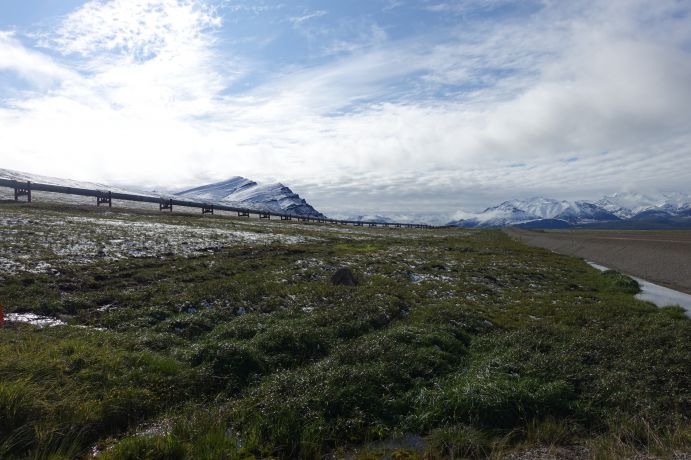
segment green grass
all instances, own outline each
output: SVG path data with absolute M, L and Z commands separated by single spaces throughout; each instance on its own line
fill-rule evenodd
M 26 325 L 7 325 L 0 330 L 0 458 L 86 458 L 94 447 L 108 459 L 247 458 L 319 458 L 330 453 L 351 452 L 358 458 L 485 458 L 532 446 L 585 446 L 593 458 L 610 458 L 638 452 L 666 455 L 691 449 L 691 399 L 690 320 L 677 308 L 658 308 L 634 298 L 638 283 L 618 273 L 596 271 L 580 260 L 521 245 L 498 231 L 357 229 L 352 234 L 324 226 L 266 223 L 261 226 L 239 220 L 178 215 L 157 215 L 42 205 L 38 207 L 3 205 L 3 215 L 38 220 L 44 215 L 102 218 L 281 233 L 315 238 L 298 244 L 227 245 L 202 254 L 73 262 L 54 252 L 32 253 L 30 233 L 7 233 L 0 244 L 0 254 L 47 258 L 59 274 L 18 272 L 0 282 L 0 302 L 8 309 L 60 316 L 69 326 L 39 329 Z M 329 277 L 342 265 L 353 269 L 361 283 L 357 286 L 333 286 Z M 422 450 L 385 444 L 413 435 L 424 437 Z

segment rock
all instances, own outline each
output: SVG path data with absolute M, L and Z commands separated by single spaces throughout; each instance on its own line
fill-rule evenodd
M 346 267 L 338 269 L 332 277 L 331 280 L 334 285 L 338 285 L 353 286 L 358 284 L 358 280 L 350 269 Z
M 426 278 L 422 275 L 413 273 L 408 273 L 408 276 L 409 280 L 415 283 L 418 283 L 424 280 Z

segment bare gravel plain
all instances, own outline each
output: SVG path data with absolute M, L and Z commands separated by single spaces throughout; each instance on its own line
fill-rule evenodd
M 559 253 L 580 257 L 608 267 L 673 289 L 691 294 L 691 231 L 641 231 L 597 230 L 552 230 L 538 231 L 511 228 L 506 230 L 509 235 L 527 244 L 544 248 Z

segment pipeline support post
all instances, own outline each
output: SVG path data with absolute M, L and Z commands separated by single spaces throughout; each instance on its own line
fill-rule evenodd
M 259 213 L 259 218 L 262 219 L 270 219 L 270 214 L 268 213 Z
M 27 196 L 27 203 L 31 203 L 32 199 L 31 190 L 31 182 L 29 181 L 28 180 L 25 187 L 15 187 L 14 190 L 14 197 L 15 201 L 19 201 L 19 197 L 23 196 Z
M 97 196 L 96 195 L 97 201 L 97 206 L 99 206 L 102 204 L 108 204 L 109 207 L 112 207 L 112 194 L 109 190 L 106 194 L 106 192 L 99 192 Z
M 161 211 L 165 210 L 169 210 L 171 213 L 173 209 L 173 202 L 172 198 L 168 200 L 162 200 L 159 204 L 159 210 Z
M 201 209 L 202 214 L 213 214 L 214 212 L 213 205 L 203 205 Z
M 238 217 L 250 217 L 249 212 L 243 211 L 238 211 L 237 213 Z

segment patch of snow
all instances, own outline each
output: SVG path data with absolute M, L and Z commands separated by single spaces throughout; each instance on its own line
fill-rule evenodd
M 318 239 L 314 237 L 267 232 L 240 230 L 224 222 L 206 223 L 202 225 L 182 225 L 147 221 L 145 217 L 135 221 L 126 219 L 73 216 L 62 217 L 48 214 L 28 218 L 21 215 L 6 216 L 0 215 L 0 240 L 6 244 L 0 244 L 0 273 L 10 274 L 24 272 L 60 274 L 53 266 L 57 263 L 79 264 L 90 263 L 96 260 L 115 260 L 133 257 L 194 256 L 216 251 L 228 246 L 281 243 L 286 244 L 295 244 Z
M 14 322 L 27 323 L 41 328 L 46 327 L 50 327 L 62 325 L 66 325 L 66 323 L 56 318 L 38 315 L 33 313 L 10 313 L 5 315 L 5 320 L 8 322 Z

